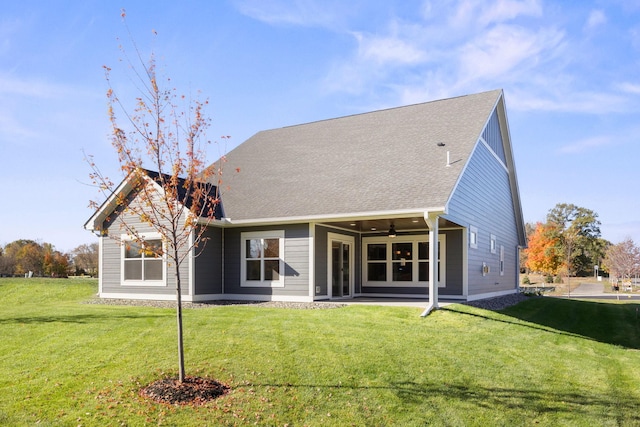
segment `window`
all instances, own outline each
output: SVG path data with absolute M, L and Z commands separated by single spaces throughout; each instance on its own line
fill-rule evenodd
M 405 242 L 403 243 L 394 243 L 391 245 L 392 253 L 392 281 L 407 282 L 413 281 L 413 267 L 412 269 L 413 261 L 413 242 Z
M 385 237 L 373 237 L 363 238 L 363 269 L 365 286 L 418 286 L 423 287 L 427 285 L 429 278 L 429 243 L 427 237 L 423 235 L 395 237 L 392 241 Z M 438 249 L 438 279 L 440 288 L 445 286 L 444 275 L 444 260 L 440 254 L 444 254 L 445 236 L 440 234 Z
M 470 225 L 469 230 L 469 246 L 474 249 L 478 249 L 478 231 L 476 227 Z
M 253 286 L 280 287 L 284 286 L 284 280 L 283 276 L 284 270 L 284 231 L 277 231 L 273 232 L 263 232 L 241 233 L 242 249 L 241 286 Z
M 387 282 L 387 243 L 373 243 L 367 245 L 367 276 L 369 281 L 382 282 Z
M 428 282 L 429 278 L 429 249 L 430 245 L 429 242 L 419 242 L 418 245 L 419 276 L 418 280 Z M 438 261 L 440 264 L 440 252 L 443 244 L 441 240 L 438 249 Z M 439 263 L 438 274 L 438 281 L 442 283 L 440 275 L 440 265 Z
M 500 275 L 503 276 L 504 274 L 504 246 L 501 245 L 500 248 L 500 261 L 499 265 Z
M 146 239 L 142 242 L 134 241 L 131 236 L 125 235 L 122 238 L 122 278 L 124 284 L 147 285 L 165 285 L 165 260 L 162 254 L 164 251 L 162 240 L 154 235 L 152 236 L 141 236 Z
M 497 240 L 495 235 L 491 234 L 490 239 L 490 249 L 492 254 L 495 254 L 497 249 Z

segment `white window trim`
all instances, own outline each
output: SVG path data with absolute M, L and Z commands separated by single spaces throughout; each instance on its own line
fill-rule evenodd
M 491 234 L 490 237 L 490 250 L 492 254 L 496 254 L 497 252 L 497 239 L 495 235 Z
M 121 282 L 122 286 L 134 286 L 157 287 L 167 287 L 167 264 L 166 255 L 163 254 L 162 259 L 163 263 L 163 280 L 131 280 L 129 279 L 125 280 L 125 260 L 126 242 L 135 241 L 136 239 L 132 236 L 127 234 L 123 234 L 120 236 L 121 246 L 121 253 L 120 260 L 121 266 L 120 270 L 121 274 Z M 140 237 L 145 240 L 162 240 L 161 234 L 156 232 L 152 232 L 141 234 Z M 163 240 L 163 253 L 166 251 L 166 245 Z
M 240 287 L 284 287 L 285 267 L 284 259 L 285 249 L 285 234 L 284 230 L 275 230 L 271 231 L 251 232 L 241 232 L 241 274 Z M 255 238 L 264 239 L 279 239 L 279 279 L 267 281 L 268 280 L 246 280 L 246 263 L 247 259 L 246 254 L 246 240 Z
M 429 287 L 429 281 L 419 281 L 419 266 L 420 262 L 417 258 L 412 260 L 412 273 L 413 281 L 392 281 L 393 269 L 393 263 L 391 251 L 392 243 L 413 243 L 413 254 L 418 254 L 418 242 L 429 242 L 428 236 L 422 235 L 410 235 L 408 236 L 398 236 L 392 240 L 387 237 L 363 237 L 362 242 L 362 285 L 368 287 Z M 387 280 L 383 282 L 381 281 L 370 282 L 367 278 L 367 252 L 366 248 L 368 243 L 386 243 L 387 257 Z M 440 279 L 437 287 L 442 288 L 446 287 L 446 237 L 443 233 L 438 236 L 440 259 Z
M 474 226 L 469 226 L 469 247 L 473 249 L 477 249 L 478 247 L 478 229 Z
M 504 276 L 505 269 L 504 254 L 504 247 L 502 244 L 500 247 L 500 257 L 499 266 L 500 276 Z

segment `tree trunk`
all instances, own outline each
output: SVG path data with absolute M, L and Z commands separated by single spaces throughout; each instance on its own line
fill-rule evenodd
M 178 333 L 178 351 L 179 373 L 179 382 L 183 382 L 185 377 L 184 358 L 183 335 L 182 317 L 181 290 L 181 281 L 179 267 L 180 267 L 176 262 L 176 270 L 175 274 L 176 280 L 176 298 L 177 304 L 176 308 Z M 178 259 L 177 254 L 177 249 L 176 252 L 176 259 Z

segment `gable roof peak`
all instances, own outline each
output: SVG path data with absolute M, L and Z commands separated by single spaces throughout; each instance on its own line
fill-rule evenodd
M 502 96 L 502 89 L 369 112 L 258 132 L 226 155 L 227 168 L 243 170 L 234 179 L 222 200 L 225 215 L 236 220 L 253 220 L 331 215 L 431 208 L 445 205 L 488 120 Z M 451 164 L 447 167 L 447 154 L 450 150 Z
M 453 101 L 457 99 L 489 95 L 497 97 L 504 92 L 502 89 L 494 89 L 486 91 L 472 94 L 457 95 L 446 98 L 428 100 L 430 101 L 419 102 L 392 107 L 380 108 L 375 110 L 349 114 L 344 116 L 339 116 L 316 120 L 308 122 L 284 126 L 275 129 L 263 130 L 264 131 L 283 129 L 295 128 L 295 127 L 308 125 L 338 120 L 353 118 L 360 116 L 390 112 L 403 109 L 431 104 Z

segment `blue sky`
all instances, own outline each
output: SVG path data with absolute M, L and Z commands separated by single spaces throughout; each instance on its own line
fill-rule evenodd
M 229 134 L 232 140 L 211 149 L 207 156 L 211 161 L 261 130 L 501 88 L 505 93 L 525 222 L 543 221 L 548 211 L 562 201 L 597 211 L 603 237 L 615 243 L 629 237 L 640 244 L 640 174 L 637 167 L 640 161 L 640 2 L 618 0 L 586 1 L 500 0 L 490 2 L 471 0 L 433 1 L 405 0 L 239 0 L 162 2 L 85 0 L 51 1 L 22 0 L 3 4 L 0 26 L 0 245 L 22 238 L 46 241 L 65 251 L 97 239 L 81 227 L 92 213 L 87 202 L 99 196 L 88 184 L 89 169 L 82 152 L 94 155 L 105 172 L 116 177 L 117 161 L 109 142 L 103 64 L 124 71 L 118 44 L 129 39 L 119 13 L 125 7 L 131 35 L 145 55 L 155 50 L 163 71 L 184 94 L 200 92 L 210 100 L 210 140 Z M 115 89 L 130 91 L 127 79 L 116 71 Z

